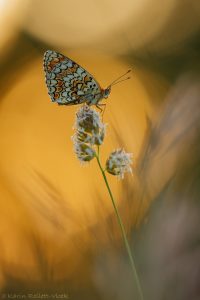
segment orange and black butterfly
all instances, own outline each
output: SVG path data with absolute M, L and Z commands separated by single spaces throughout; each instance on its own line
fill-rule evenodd
M 47 50 L 44 55 L 44 69 L 46 77 L 46 83 L 51 100 L 61 105 L 74 105 L 78 104 L 85 103 L 89 105 L 96 105 L 99 109 L 102 104 L 98 104 L 101 100 L 108 97 L 111 91 L 111 86 L 115 85 L 121 81 L 128 79 L 118 80 L 126 74 L 130 72 L 130 70 L 111 83 L 106 89 L 101 88 L 99 84 L 91 74 L 78 64 L 72 60 L 61 54 L 51 50 Z

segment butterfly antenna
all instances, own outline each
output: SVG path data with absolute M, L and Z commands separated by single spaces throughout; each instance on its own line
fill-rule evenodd
M 113 83 L 114 84 L 109 85 L 112 86 L 113 86 L 117 84 L 130 79 L 132 77 L 128 77 L 124 79 L 123 79 Z
M 126 78 L 127 79 L 119 80 L 127 74 L 131 72 L 131 69 L 128 70 L 128 71 L 113 81 L 109 86 L 112 86 L 116 84 L 125 80 L 130 79 L 130 77 Z

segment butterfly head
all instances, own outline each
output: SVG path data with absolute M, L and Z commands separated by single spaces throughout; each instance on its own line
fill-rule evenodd
M 107 99 L 110 94 L 111 90 L 111 86 L 108 86 L 107 88 L 103 90 L 103 98 Z
M 111 88 L 112 86 L 117 84 L 123 81 L 130 79 L 130 77 L 124 78 L 123 77 L 132 71 L 130 70 L 127 71 L 127 72 L 116 79 L 104 90 L 103 91 L 103 98 L 108 98 L 109 94 L 110 96 Z

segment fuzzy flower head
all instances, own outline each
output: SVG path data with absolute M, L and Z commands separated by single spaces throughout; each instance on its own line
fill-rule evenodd
M 74 149 L 78 159 L 79 159 L 80 162 L 85 163 L 83 162 L 88 162 L 94 158 L 95 157 L 95 153 L 94 149 L 87 144 L 86 143 L 82 143 L 78 141 L 77 140 L 75 135 L 73 138 L 74 145 Z
M 105 124 L 103 124 L 101 120 L 100 115 L 98 112 L 86 105 L 83 105 L 78 111 L 76 115 L 76 121 L 75 125 L 77 140 L 81 142 L 88 143 L 91 145 L 101 145 L 103 142 L 105 134 Z
M 78 111 L 76 115 L 75 129 L 75 133 L 73 137 L 72 138 L 74 145 L 75 152 L 77 156 L 78 159 L 82 162 L 87 162 L 93 159 L 96 155 L 95 146 L 98 146 L 102 144 L 104 139 L 105 133 L 105 124 L 102 123 L 100 116 L 100 114 L 93 109 L 86 105 L 83 105 Z
M 89 106 L 85 105 L 78 110 L 78 111 L 76 115 L 76 128 L 79 129 L 84 129 L 85 132 L 89 132 L 90 133 L 96 131 L 98 131 L 99 127 L 103 126 L 102 125 L 99 114 L 98 112 L 90 108 Z
M 119 149 L 112 152 L 106 162 L 106 171 L 113 175 L 115 175 L 122 179 L 124 178 L 124 173 L 128 172 L 132 173 L 132 167 L 131 169 L 132 159 L 132 154 L 130 153 L 126 153 L 123 149 Z

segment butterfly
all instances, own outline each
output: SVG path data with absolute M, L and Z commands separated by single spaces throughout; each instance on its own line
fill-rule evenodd
M 47 86 L 49 95 L 52 101 L 60 105 L 74 105 L 84 103 L 88 105 L 94 105 L 101 110 L 100 106 L 105 105 L 99 103 L 102 99 L 107 99 L 110 94 L 112 86 L 116 84 L 129 78 L 121 80 L 120 79 L 132 70 L 129 70 L 124 74 L 115 80 L 105 89 L 101 88 L 97 80 L 87 71 L 77 63 L 72 60 L 64 55 L 52 50 L 47 50 L 44 54 L 44 68 Z

